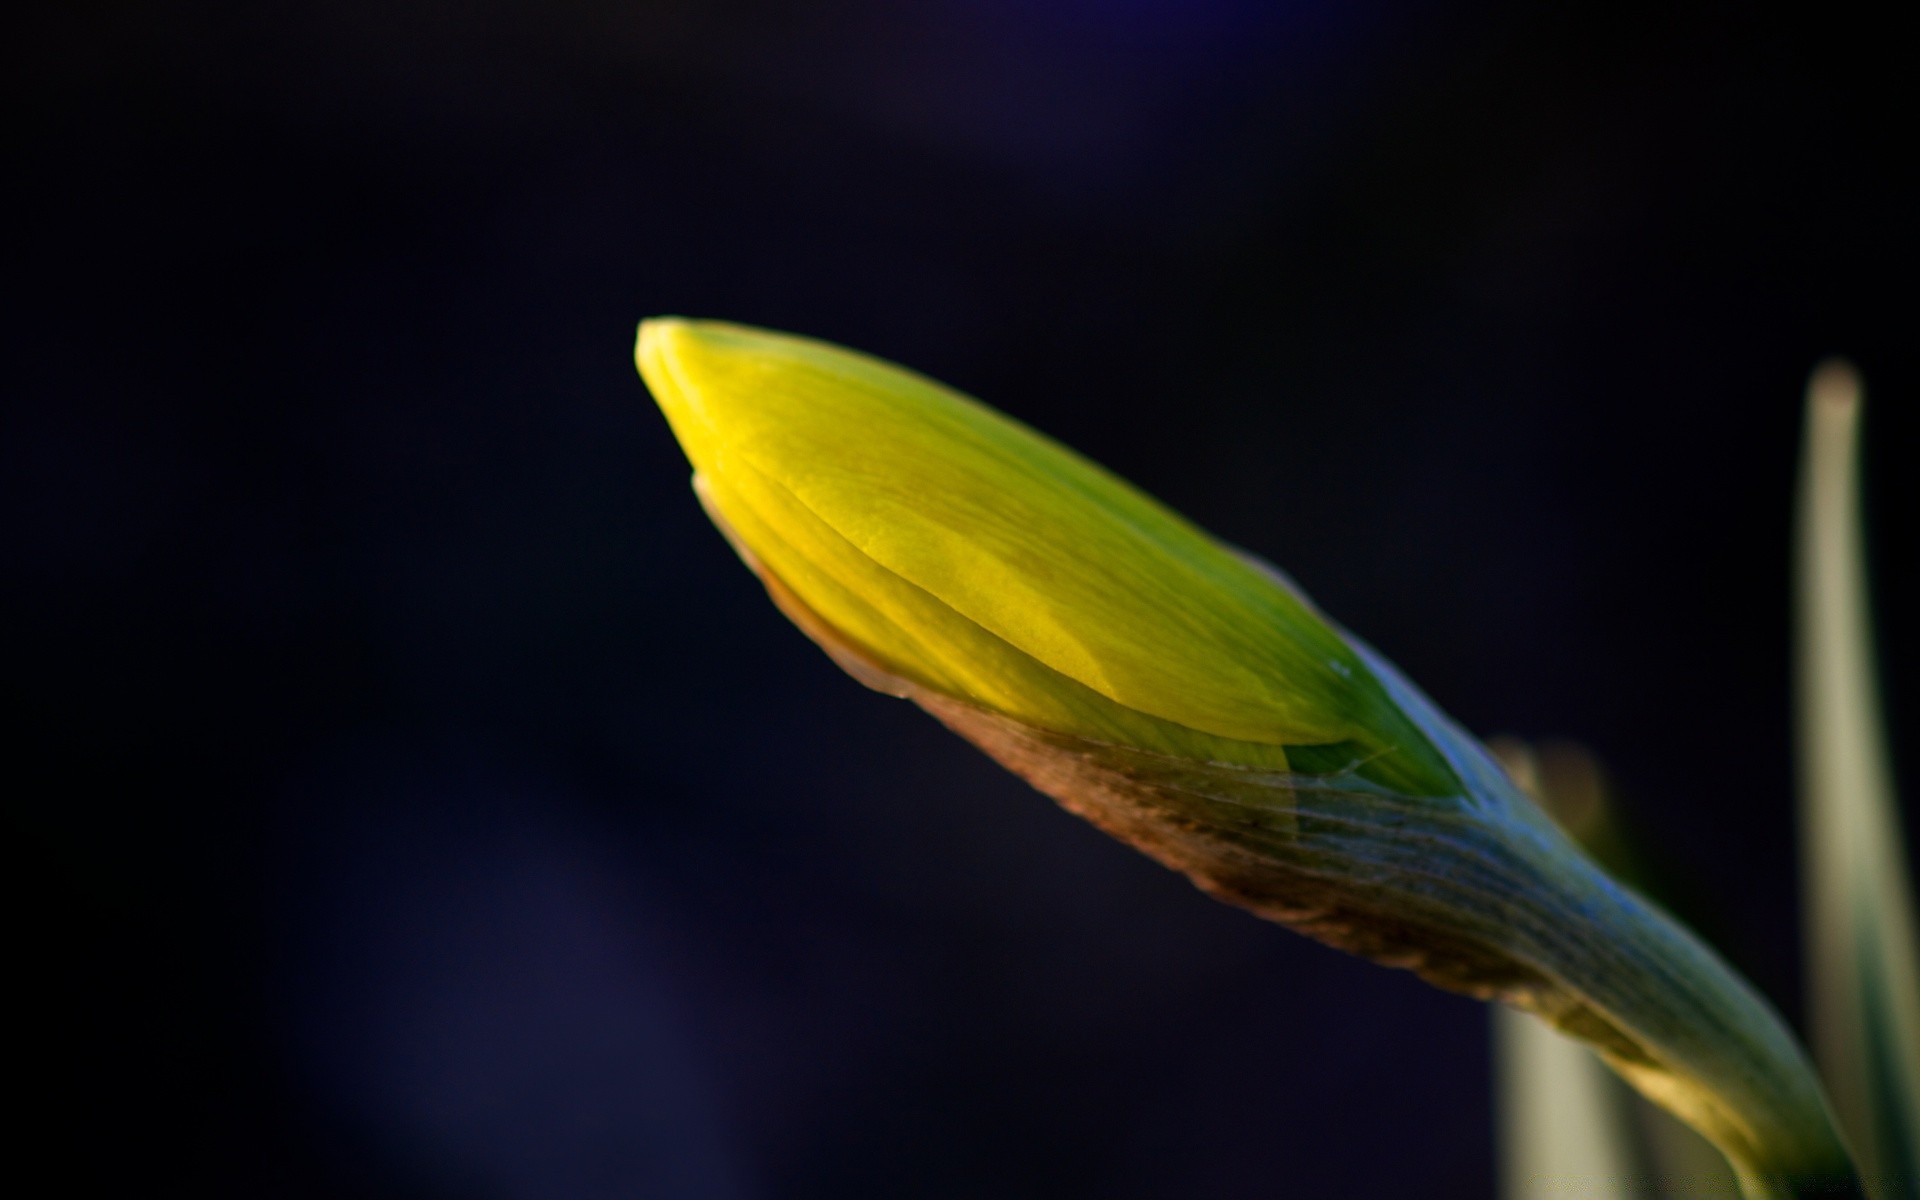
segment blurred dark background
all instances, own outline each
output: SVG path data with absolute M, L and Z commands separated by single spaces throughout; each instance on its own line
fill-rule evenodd
M 1871 389 L 1870 489 L 1887 689 L 1909 780 L 1920 729 L 1913 450 L 1887 417 L 1915 403 L 1915 78 L 1906 31 L 1831 3 L 1760 17 L 1748 7 L 1163 0 L 145 3 L 72 0 L 7 17 L 4 430 L 5 664 L 16 702 L 8 800 L 18 1144 L 82 1194 L 127 1186 L 217 1196 L 816 1198 L 1488 1196 L 1494 1168 L 1484 1010 L 1230 910 L 1064 814 L 907 706 L 861 690 L 779 617 L 695 506 L 684 461 L 630 365 L 634 323 L 656 312 L 719 316 L 832 338 L 945 378 L 1087 451 L 1216 531 L 1277 561 L 1478 732 L 1580 738 L 1601 756 L 1685 911 L 1796 1020 L 1800 1012 L 1791 807 L 1787 544 L 1802 381 L 1822 355 L 1852 355 Z

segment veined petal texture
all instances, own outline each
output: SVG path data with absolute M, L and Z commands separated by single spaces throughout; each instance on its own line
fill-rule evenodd
M 1299 597 L 1171 510 L 1087 459 L 969 397 L 903 368 L 820 342 L 717 322 L 661 319 L 641 327 L 638 363 L 719 511 L 738 537 L 819 617 L 891 668 L 930 688 L 1061 731 L 1122 741 L 1130 735 L 1111 719 L 1084 719 L 1109 704 L 1204 737 L 1209 755 L 1279 767 L 1285 761 L 1252 747 L 1353 745 L 1359 757 L 1396 755 L 1419 763 L 1420 791 L 1449 791 L 1447 774 L 1341 635 Z M 1163 730 L 1138 725 L 1132 744 L 1164 749 Z

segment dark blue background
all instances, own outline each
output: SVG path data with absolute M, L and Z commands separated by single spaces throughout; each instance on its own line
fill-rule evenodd
M 71 1186 L 242 1196 L 800 1198 L 1488 1196 L 1493 1170 L 1484 1011 L 1226 908 L 1059 811 L 909 707 L 860 690 L 779 617 L 697 510 L 680 454 L 630 366 L 634 322 L 662 311 L 732 318 L 836 339 L 943 377 L 1087 451 L 1216 531 L 1273 558 L 1477 731 L 1580 737 L 1604 757 L 1677 900 L 1789 1014 L 1799 1013 L 1791 835 L 1786 552 L 1800 385 L 1819 356 L 1853 354 L 1874 392 L 1871 494 L 1889 689 L 1901 747 L 1920 745 L 1913 443 L 1891 431 L 1920 388 L 1913 333 L 1916 92 L 1907 33 L 1831 3 L 1763 19 L 1746 7 L 1119 0 L 365 2 L 165 5 L 77 1 L 30 10 L 6 36 L 6 407 L 0 447 L 14 786 L 8 786 L 19 1143 Z

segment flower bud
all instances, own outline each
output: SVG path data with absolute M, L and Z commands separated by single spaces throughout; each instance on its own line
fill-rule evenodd
M 725 323 L 664 318 L 640 326 L 638 368 L 692 461 L 699 498 L 783 611 L 859 680 L 914 701 L 1067 808 L 1186 875 L 1208 892 L 1350 952 L 1414 971 L 1437 985 L 1514 1005 L 1591 1044 L 1627 1081 L 1698 1128 L 1731 1158 L 1749 1197 L 1861 1193 L 1811 1068 L 1779 1018 L 1700 941 L 1602 872 L 1511 781 L 1488 754 L 1374 651 L 1329 623 L 1279 573 L 1224 545 L 1096 464 L 968 397 L 897 366 L 820 342 Z
M 1039 728 L 1186 758 L 1277 769 L 1347 767 L 1410 794 L 1441 795 L 1459 790 L 1443 760 L 1397 709 L 1349 643 L 1297 594 L 1160 503 L 1079 455 L 976 401 L 905 369 L 823 343 L 723 323 L 661 318 L 642 325 L 637 353 L 640 369 L 695 466 L 701 498 L 738 545 L 816 621 L 814 632 L 921 688 Z

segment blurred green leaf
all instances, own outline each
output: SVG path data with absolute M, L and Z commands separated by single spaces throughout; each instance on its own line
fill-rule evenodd
M 1916 955 L 1914 906 L 1877 691 L 1866 577 L 1859 480 L 1862 385 L 1852 366 L 1831 360 L 1815 370 L 1809 385 L 1800 499 L 1797 577 L 1797 648 L 1801 803 L 1812 1042 L 1834 1106 L 1873 1193 L 1881 1197 L 1920 1197 L 1920 955 Z

